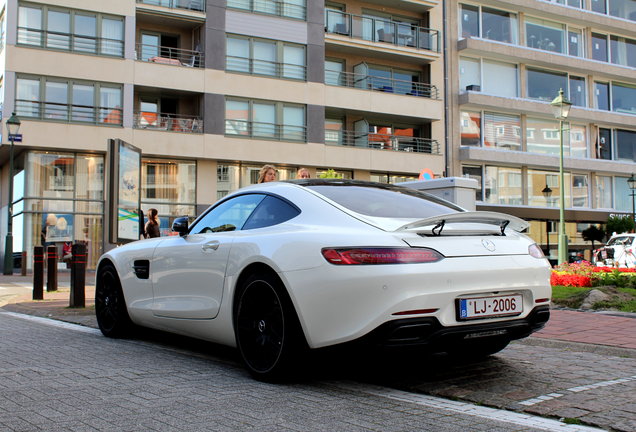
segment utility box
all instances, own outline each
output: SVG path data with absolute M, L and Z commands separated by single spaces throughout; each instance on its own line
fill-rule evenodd
M 476 192 L 479 187 L 478 182 L 474 179 L 463 177 L 448 177 L 435 179 L 411 181 L 396 184 L 425 192 L 451 202 L 467 210 L 472 211 L 476 211 Z

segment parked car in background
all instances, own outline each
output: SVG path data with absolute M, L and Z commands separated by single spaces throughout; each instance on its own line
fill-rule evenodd
M 446 352 L 466 360 L 499 352 L 512 340 L 522 338 L 542 328 L 548 320 L 551 295 L 550 266 L 536 243 L 522 233 L 529 223 L 510 215 L 492 212 L 470 212 L 444 200 L 409 188 L 377 183 L 335 179 L 312 179 L 257 184 L 240 190 L 218 201 L 189 226 L 187 218 L 176 219 L 172 229 L 181 235 L 136 241 L 105 253 L 99 260 L 96 277 L 95 311 L 102 334 L 111 337 L 127 336 L 135 324 L 237 347 L 246 368 L 257 379 L 276 380 L 306 363 L 296 360 L 308 350 L 348 343 L 359 343 L 377 350 L 415 348 L 429 352 Z
M 636 238 L 636 234 L 628 233 L 616 234 L 612 236 L 604 247 L 594 250 L 593 255 L 593 265 L 602 266 L 636 267 L 636 245 L 634 241 Z

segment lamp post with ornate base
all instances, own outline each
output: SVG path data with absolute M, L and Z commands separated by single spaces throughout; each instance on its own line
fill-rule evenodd
M 2 274 L 6 275 L 13 275 L 13 243 L 12 228 L 13 206 L 13 182 L 14 160 L 14 144 L 15 136 L 19 130 L 21 122 L 14 112 L 11 117 L 7 120 L 6 124 L 9 136 L 8 137 L 10 143 L 9 156 L 9 171 L 8 179 L 9 183 L 8 194 L 8 217 L 7 232 L 5 242 L 4 269 Z
M 565 207 L 564 167 L 563 165 L 564 157 L 564 121 L 567 119 L 572 103 L 564 97 L 564 93 L 561 88 L 558 95 L 551 103 L 555 118 L 559 120 L 560 140 L 559 176 L 560 192 L 559 232 L 558 241 L 558 264 L 567 263 L 568 241 L 565 229 L 565 219 L 564 215 Z

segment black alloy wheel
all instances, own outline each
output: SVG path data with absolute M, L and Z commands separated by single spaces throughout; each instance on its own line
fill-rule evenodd
M 281 287 L 281 282 L 271 275 L 251 275 L 241 286 L 238 291 L 234 317 L 236 340 L 242 359 L 250 373 L 258 380 L 273 382 L 290 377 L 295 367 L 294 361 L 297 357 L 303 345 L 296 316 L 287 294 Z
M 106 264 L 99 269 L 96 280 L 95 305 L 96 316 L 98 325 L 101 331 L 105 336 L 114 338 L 123 337 L 130 335 L 133 325 L 128 314 L 121 286 L 116 270 L 112 264 Z

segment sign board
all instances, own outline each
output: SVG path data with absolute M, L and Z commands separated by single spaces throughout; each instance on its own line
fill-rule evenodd
M 22 134 L 10 134 L 8 135 L 8 139 L 9 141 L 18 142 L 22 142 Z
M 109 144 L 109 170 L 110 178 L 109 185 L 110 197 L 108 210 L 110 219 L 110 242 L 115 243 L 123 243 L 138 240 L 142 221 L 140 217 L 141 171 L 141 150 L 134 146 L 119 139 L 110 139 Z

